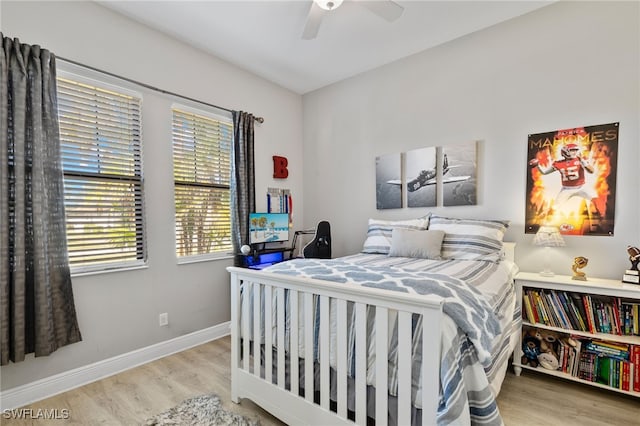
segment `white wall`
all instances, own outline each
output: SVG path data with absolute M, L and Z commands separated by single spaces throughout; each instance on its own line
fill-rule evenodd
M 516 258 L 522 270 L 538 271 L 543 267 L 542 249 L 531 246 L 532 235 L 524 235 L 524 225 L 528 134 L 580 126 L 620 122 L 615 221 L 615 235 L 611 237 L 587 236 L 565 238 L 568 247 L 556 249 L 552 269 L 557 273 L 570 274 L 573 257 L 581 255 L 590 259 L 584 271 L 589 275 L 619 279 L 628 265 L 626 245 L 640 245 L 640 231 L 638 218 L 640 178 L 637 172 L 640 110 L 640 4 L 636 2 L 561 2 L 305 95 L 304 100 L 304 182 L 306 223 L 325 218 L 331 221 L 335 256 L 360 251 L 365 236 L 368 218 L 408 218 L 421 216 L 428 211 L 450 216 L 508 219 L 512 223 L 507 235 L 508 240 L 517 242 Z M 375 157 L 424 147 L 463 143 L 479 139 L 479 194 L 477 206 L 424 209 L 412 208 L 376 211 L 375 188 Z
M 256 124 L 256 196 L 259 210 L 266 210 L 266 190 L 267 186 L 288 187 L 296 197 L 296 226 L 302 227 L 302 100 L 300 96 L 116 14 L 92 2 L 12 2 L 2 1 L 2 30 L 5 36 L 19 38 L 22 43 L 38 44 L 60 56 L 170 91 L 227 108 L 252 112 L 265 118 L 264 124 Z M 61 349 L 52 355 L 2 367 L 1 389 L 5 390 L 65 371 L 229 321 L 230 315 L 227 266 L 233 264 L 231 259 L 183 265 L 176 265 L 174 238 L 170 120 L 169 102 L 156 93 L 145 91 L 143 102 L 143 134 L 147 223 L 148 269 L 72 278 L 83 341 Z M 289 158 L 289 178 L 285 181 L 273 181 L 271 155 L 281 155 Z M 158 314 L 162 312 L 169 312 L 170 327 L 158 327 Z

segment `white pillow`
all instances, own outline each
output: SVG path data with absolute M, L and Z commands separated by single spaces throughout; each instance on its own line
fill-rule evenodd
M 429 215 L 421 218 L 408 220 L 396 221 L 369 219 L 367 237 L 363 245 L 362 253 L 371 253 L 388 254 L 391 246 L 392 231 L 397 228 L 401 229 L 426 230 L 429 222 Z
M 430 219 L 429 230 L 441 230 L 445 232 L 442 248 L 442 257 L 446 259 L 469 260 L 481 260 L 498 261 L 503 258 L 503 238 L 510 221 L 496 220 L 487 220 L 467 219 L 443 217 L 433 215 Z
M 438 260 L 441 259 L 441 248 L 445 232 L 440 230 L 416 230 L 396 228 L 392 232 L 392 238 L 391 247 L 389 252 L 389 256 L 406 257 L 430 259 Z

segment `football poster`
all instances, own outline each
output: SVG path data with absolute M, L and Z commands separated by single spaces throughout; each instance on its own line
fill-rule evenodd
M 612 236 L 614 232 L 617 157 L 619 130 L 619 123 L 588 126 L 528 135 L 527 179 L 525 233 L 535 233 L 541 225 L 557 226 L 563 235 L 585 235 Z

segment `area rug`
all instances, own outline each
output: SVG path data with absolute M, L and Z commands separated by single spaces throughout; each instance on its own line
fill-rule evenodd
M 145 426 L 183 425 L 198 426 L 211 426 L 215 425 L 232 426 L 260 426 L 259 420 L 249 419 L 241 415 L 228 411 L 224 409 L 218 396 L 213 394 L 209 395 L 204 395 L 188 399 L 176 406 L 147 420 Z

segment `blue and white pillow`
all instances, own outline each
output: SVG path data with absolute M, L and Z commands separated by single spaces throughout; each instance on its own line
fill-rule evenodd
M 408 220 L 394 221 L 373 219 L 369 219 L 367 237 L 363 245 L 362 253 L 368 253 L 389 254 L 392 242 L 392 237 L 393 229 L 422 230 L 426 230 L 429 224 L 429 215 L 421 218 Z
M 442 259 L 500 261 L 503 257 L 503 237 L 509 225 L 509 221 L 497 220 L 484 220 L 474 219 L 452 218 L 433 215 L 430 219 L 429 230 L 441 230 L 445 232 L 442 248 Z

